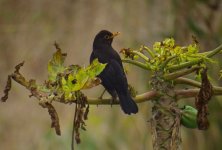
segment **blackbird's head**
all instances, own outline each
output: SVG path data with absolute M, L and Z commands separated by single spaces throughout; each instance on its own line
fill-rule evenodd
M 97 44 L 107 45 L 111 45 L 114 37 L 120 34 L 119 32 L 112 33 L 106 30 L 103 30 L 99 32 L 95 37 L 93 45 L 99 45 Z

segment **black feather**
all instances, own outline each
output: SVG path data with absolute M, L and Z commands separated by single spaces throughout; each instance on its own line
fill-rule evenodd
M 120 101 L 120 105 L 125 114 L 129 114 L 134 113 L 134 114 L 138 112 L 138 108 L 137 105 L 133 99 L 132 99 L 128 90 L 128 84 L 126 76 L 123 67 L 121 59 L 119 55 L 112 47 L 113 35 L 111 32 L 105 30 L 101 30 L 96 36 L 93 43 L 93 49 L 92 53 L 90 57 L 90 64 L 94 59 L 98 58 L 99 62 L 103 63 L 107 63 L 106 67 L 103 71 L 98 77 L 102 80 L 102 84 L 105 88 L 111 95 L 114 98 L 118 97 L 116 96 L 118 95 Z

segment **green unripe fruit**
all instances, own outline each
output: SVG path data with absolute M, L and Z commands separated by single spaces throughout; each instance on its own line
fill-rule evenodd
M 189 128 L 196 128 L 198 127 L 197 122 L 197 113 L 198 111 L 194 108 L 190 106 L 187 105 L 186 104 L 182 110 L 181 123 L 181 124 L 186 127 Z

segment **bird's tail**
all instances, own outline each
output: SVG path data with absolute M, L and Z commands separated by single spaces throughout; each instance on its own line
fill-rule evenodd
M 134 100 L 131 98 L 130 94 L 124 95 L 126 94 L 119 94 L 118 97 L 119 97 L 120 105 L 122 109 L 124 112 L 125 113 L 129 115 L 132 113 L 135 114 L 138 112 L 138 107 Z

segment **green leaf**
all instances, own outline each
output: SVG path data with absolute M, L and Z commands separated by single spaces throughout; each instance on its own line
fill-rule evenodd
M 64 65 L 64 61 L 66 57 L 66 54 L 63 54 L 59 48 L 53 55 L 52 59 L 49 61 L 48 66 L 48 79 L 52 81 L 52 82 L 56 81 L 56 78 L 58 74 L 64 72 L 65 68 Z
M 90 76 L 90 77 L 94 77 L 100 74 L 105 68 L 106 64 L 103 64 L 98 61 L 98 59 L 95 59 L 90 66 L 89 66 L 85 69 Z
M 106 65 L 101 63 L 96 59 L 87 67 L 81 67 L 77 65 L 64 66 L 64 62 L 67 54 L 63 54 L 60 49 L 57 49 L 57 50 L 53 55 L 52 59 L 49 61 L 48 66 L 48 78 L 49 80 L 44 82 L 44 84 L 37 87 L 40 91 L 53 94 L 56 93 L 57 96 L 63 96 L 65 101 L 67 101 L 75 99 L 75 93 L 80 90 L 88 88 L 91 88 L 101 83 L 101 80 L 96 77 L 98 75 L 102 72 Z
M 106 65 L 106 64 L 99 63 L 98 59 L 95 59 L 92 63 L 92 64 L 85 68 L 82 68 L 77 71 L 78 72 L 73 72 L 68 75 L 67 80 L 64 76 L 62 79 L 62 88 L 66 93 L 66 95 L 69 95 L 69 93 L 83 89 L 90 88 L 99 84 L 100 82 L 101 81 L 96 78 L 97 74 L 98 75 L 102 72 Z

